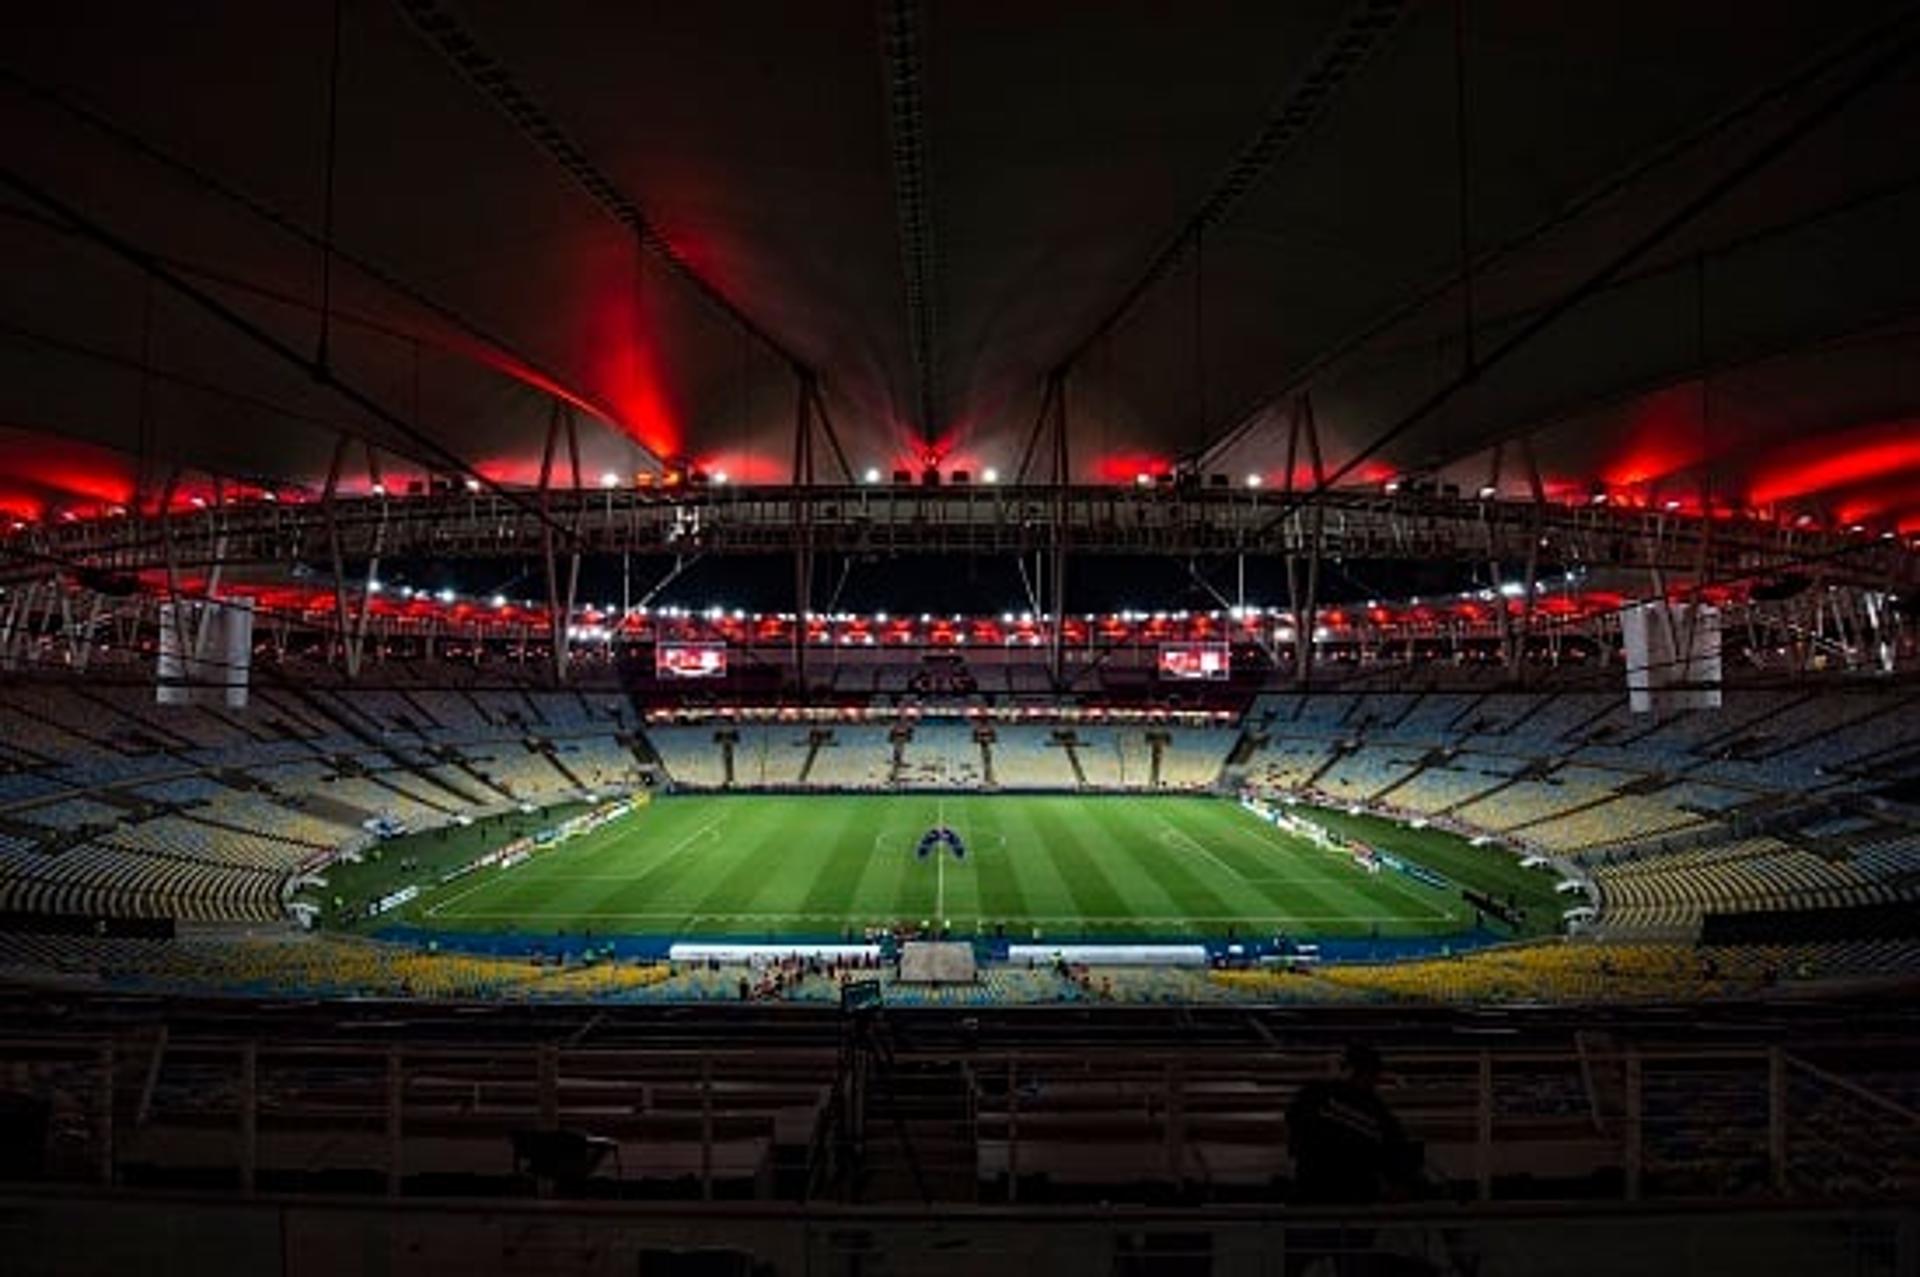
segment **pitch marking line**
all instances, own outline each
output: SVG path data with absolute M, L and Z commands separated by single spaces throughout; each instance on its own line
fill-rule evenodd
M 1174 826 L 1156 812 L 1155 819 L 1162 827 L 1162 833 L 1157 837 L 1163 846 L 1175 846 L 1173 839 L 1181 840 L 1189 849 L 1209 861 L 1235 881 L 1245 883 L 1245 877 L 1190 835 Z
M 1458 921 L 1458 916 L 1452 911 L 1438 906 L 1420 896 L 1405 884 L 1397 881 L 1397 875 L 1389 873 L 1375 875 L 1382 883 L 1419 907 L 1428 917 L 1445 921 Z M 1231 830 L 1257 843 L 1270 852 L 1285 850 L 1282 846 L 1265 835 L 1264 831 L 1257 833 L 1240 825 L 1232 825 Z M 1330 878 L 1320 878 L 1321 882 L 1334 881 Z
M 483 870 L 483 879 L 472 886 L 436 902 L 423 912 L 426 917 L 440 917 L 445 909 L 462 901 L 488 887 L 506 880 L 509 871 L 489 875 Z M 665 863 L 680 854 L 695 841 L 710 833 L 717 841 L 719 827 L 725 823 L 726 816 L 720 815 L 714 817 L 682 839 L 648 867 L 648 871 Z M 558 875 L 554 880 L 607 880 L 630 881 L 635 875 Z M 501 915 L 462 913 L 461 917 L 484 917 Z
M 1017 914 L 1001 918 L 983 913 L 978 917 L 1012 924 L 1039 923 L 1092 927 L 1178 926 L 1191 923 L 1280 923 L 1306 921 L 1344 923 L 1367 922 L 1410 922 L 1404 914 L 1384 915 L 1361 914 L 1211 915 L 1184 914 L 1159 916 L 1132 914 L 1109 916 L 1079 914 L 1065 915 Z M 579 918 L 614 918 L 644 920 L 665 920 L 679 924 L 706 919 L 761 922 L 827 922 L 850 925 L 862 923 L 863 919 L 897 920 L 898 915 L 868 911 L 854 914 L 742 912 L 694 915 L 681 913 L 574 910 L 540 919 L 544 922 L 556 923 Z M 527 920 L 525 911 L 463 913 L 462 918 Z

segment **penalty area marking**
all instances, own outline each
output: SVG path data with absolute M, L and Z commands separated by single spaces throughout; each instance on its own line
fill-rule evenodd
M 708 835 L 718 840 L 720 828 L 726 820 L 725 815 L 716 815 L 676 843 L 642 872 L 650 872 L 681 854 L 696 841 Z M 435 902 L 424 911 L 424 916 L 436 918 L 442 916 L 443 911 L 488 887 L 506 880 L 508 871 L 490 874 L 483 870 L 480 882 Z M 636 875 L 548 875 L 550 881 L 592 880 L 631 881 Z M 460 917 L 483 917 L 514 916 L 467 912 Z M 534 863 L 531 859 L 522 864 Z
M 1459 920 L 1462 916 L 1449 909 L 1439 907 L 1416 893 L 1405 884 L 1397 880 L 1398 873 L 1389 872 L 1369 875 L 1415 904 L 1429 917 L 1451 922 Z M 1270 851 L 1282 851 L 1287 849 L 1266 835 L 1264 831 L 1270 828 L 1265 822 L 1260 822 L 1262 833 L 1256 833 L 1242 824 L 1233 824 L 1228 828 Z M 1329 881 L 1324 878 L 1318 881 Z

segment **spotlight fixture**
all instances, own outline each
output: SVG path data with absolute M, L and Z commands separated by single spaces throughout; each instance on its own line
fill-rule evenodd
M 986 467 L 981 473 L 981 481 L 987 484 L 995 484 L 999 482 L 999 474 L 996 468 L 990 467 Z
M 1492 499 L 1497 496 L 1497 486 L 1490 484 L 1480 486 L 1478 493 L 1479 499 L 1486 500 Z
M 712 476 L 711 481 L 714 485 L 724 485 L 728 483 L 729 479 L 727 472 L 723 471 L 715 471 Z
M 607 471 L 602 474 L 600 482 L 603 489 L 612 489 L 618 487 L 620 480 L 619 475 L 612 471 Z
M 864 471 L 863 478 L 863 482 L 870 484 L 876 484 L 880 482 L 882 477 L 882 473 L 880 469 L 876 467 L 869 467 Z
M 1245 486 L 1251 489 L 1256 489 L 1262 486 L 1263 480 L 1261 475 L 1256 472 L 1249 472 L 1245 478 Z

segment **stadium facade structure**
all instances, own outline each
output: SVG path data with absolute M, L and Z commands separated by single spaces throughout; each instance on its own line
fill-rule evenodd
M 1054 681 L 1063 685 L 1065 648 L 1099 643 L 1099 631 L 1067 609 L 1068 556 L 1149 555 L 1176 560 L 1285 560 L 1290 599 L 1276 619 L 1208 585 L 1234 622 L 1221 632 L 1307 679 L 1317 645 L 1336 642 L 1363 652 L 1413 638 L 1498 639 L 1501 659 L 1516 667 L 1529 643 L 1580 636 L 1611 653 L 1620 608 L 1645 599 L 1702 601 L 1733 608 L 1727 627 L 1746 632 L 1756 662 L 1790 650 L 1785 667 L 1838 664 L 1890 673 L 1914 652 L 1909 600 L 1920 585 L 1920 555 L 1893 529 L 1825 523 L 1803 510 L 1693 512 L 1600 499 L 1567 503 L 1395 492 L 1256 492 L 1191 483 L 1100 487 L 886 486 L 537 489 L 521 493 L 447 491 L 404 497 L 252 493 L 211 505 L 16 525 L 6 539 L 9 584 L 0 621 L 0 654 L 17 663 L 35 633 L 60 636 L 69 662 L 84 663 L 95 635 L 153 626 L 157 597 L 251 596 L 279 618 L 277 637 L 331 628 L 330 650 L 355 674 L 366 642 L 409 636 L 430 656 L 438 643 L 540 645 L 561 680 L 582 639 L 657 638 L 663 622 L 631 604 L 585 604 L 577 595 L 583 556 L 682 564 L 702 556 L 791 555 L 796 569 L 792 609 L 716 636 L 766 651 L 785 643 L 802 689 L 809 648 L 834 642 L 836 616 L 816 611 L 811 595 L 815 555 L 1001 555 L 1034 562 L 1021 638 L 1045 647 Z M 1486 570 L 1502 587 L 1430 602 L 1330 605 L 1317 597 L 1322 563 L 1457 563 L 1464 576 Z M 380 597 L 381 560 L 504 560 L 524 556 L 544 563 L 544 598 Z M 903 641 L 941 642 L 923 631 Z

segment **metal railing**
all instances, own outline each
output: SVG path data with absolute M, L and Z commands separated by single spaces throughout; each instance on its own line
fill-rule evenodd
M 338 1188 L 397 1197 L 461 1179 L 506 1196 L 537 1188 L 512 1166 L 509 1142 L 515 1131 L 573 1129 L 619 1146 L 619 1172 L 574 1187 L 607 1194 L 666 1191 L 689 1199 L 802 1197 L 818 1179 L 807 1160 L 829 1144 L 820 1130 L 845 1079 L 843 1056 L 830 1045 L 642 1049 L 546 1043 L 480 1047 L 250 1038 L 220 1039 L 147 1031 L 131 1034 L 0 1037 L 0 1089 L 44 1100 L 50 1117 L 41 1177 L 106 1184 L 191 1182 L 212 1174 L 242 1192 Z M 1481 1203 L 1521 1197 L 1664 1201 L 1803 1196 L 1910 1197 L 1920 1185 L 1920 1115 L 1875 1084 L 1777 1045 L 1706 1048 L 1580 1042 L 1573 1048 L 1394 1051 L 1383 1095 L 1422 1146 L 1435 1193 Z M 1298 1087 L 1333 1070 L 1333 1056 L 1319 1050 L 1173 1049 L 1094 1045 L 1074 1050 L 893 1050 L 886 1085 L 862 1088 L 858 1159 L 871 1173 L 847 1182 L 854 1198 L 919 1195 L 884 1169 L 910 1159 L 941 1201 L 1012 1201 L 1177 1194 L 1184 1200 L 1271 1198 L 1290 1178 L 1283 1115 Z M 1875 1069 L 1912 1084 L 1912 1043 L 1875 1046 Z

